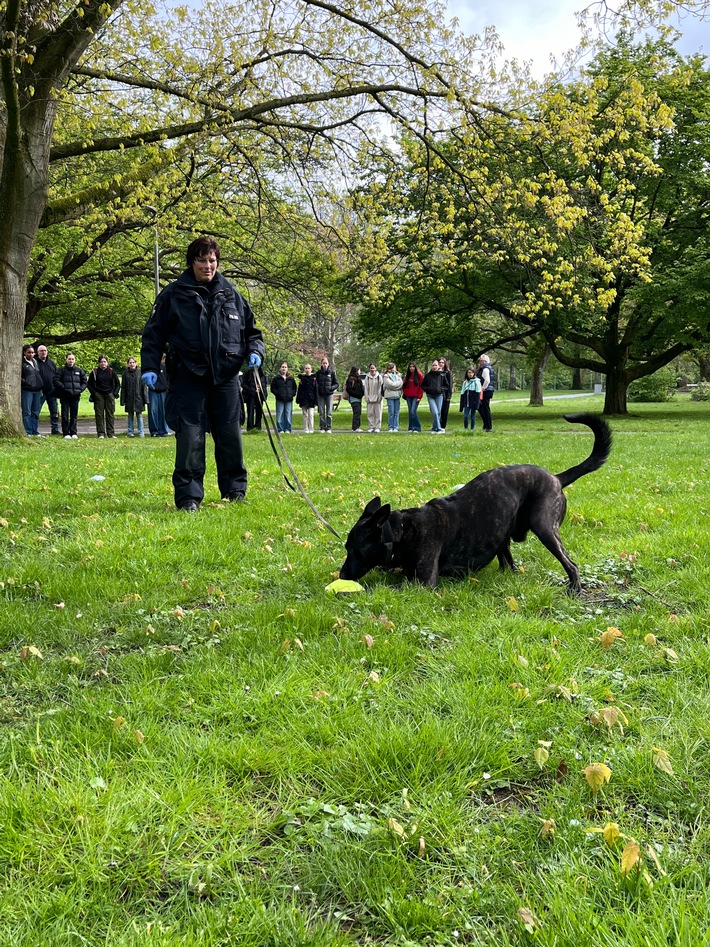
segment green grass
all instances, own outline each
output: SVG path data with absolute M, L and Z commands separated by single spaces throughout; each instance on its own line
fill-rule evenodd
M 264 434 L 244 437 L 250 476 L 249 505 L 221 505 L 210 462 L 205 505 L 193 518 L 171 509 L 171 440 L 4 441 L 0 453 L 0 860 L 0 942 L 4 945 L 401 945 L 698 945 L 710 943 L 710 680 L 709 634 L 710 407 L 681 399 L 667 405 L 633 405 L 634 415 L 614 421 L 615 446 L 608 465 L 569 488 L 564 543 L 583 572 L 584 597 L 566 597 L 563 571 L 535 538 L 513 550 L 524 571 L 509 576 L 489 567 L 467 581 L 444 580 L 435 592 L 378 572 L 365 577 L 362 594 L 335 598 L 324 591 L 343 559 L 342 547 L 284 485 Z M 561 420 L 562 412 L 599 408 L 598 396 L 529 409 L 524 403 L 493 401 L 495 434 L 464 434 L 456 411 L 446 436 L 287 437 L 287 449 L 315 505 L 343 536 L 375 492 L 396 506 L 420 504 L 498 463 L 531 462 L 559 471 L 587 456 L 592 435 Z M 594 762 L 609 765 L 612 779 L 593 796 L 582 770 Z M 622 875 L 621 853 L 631 838 L 640 844 L 642 864 Z M 605 707 L 621 711 L 612 729 L 592 723 Z M 624 634 L 606 651 L 598 639 L 609 626 Z M 610 847 L 599 830 L 615 822 L 623 837 Z M 345 407 L 335 415 L 335 427 L 351 426 Z

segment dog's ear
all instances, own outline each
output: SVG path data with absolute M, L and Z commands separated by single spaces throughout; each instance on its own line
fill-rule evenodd
M 379 496 L 376 496 L 366 505 L 360 518 L 363 519 L 368 518 L 378 511 L 381 507 L 381 500 Z
M 390 516 L 391 512 L 390 504 L 384 504 L 386 505 L 380 506 L 373 518 L 372 524 L 377 528 L 381 528 Z

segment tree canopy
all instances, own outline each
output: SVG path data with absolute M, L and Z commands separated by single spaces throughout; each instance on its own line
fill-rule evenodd
M 578 82 L 556 85 L 508 116 L 491 115 L 446 134 L 434 155 L 410 137 L 400 141 L 405 161 L 378 159 L 372 183 L 358 198 L 366 225 L 361 242 L 360 284 L 370 295 L 359 324 L 366 338 L 386 324 L 397 324 L 398 344 L 431 340 L 425 350 L 438 349 L 447 331 L 456 351 L 468 356 L 532 334 L 541 334 L 557 358 L 566 365 L 590 369 L 607 375 L 606 412 L 626 411 L 626 387 L 632 380 L 653 372 L 708 337 L 707 172 L 710 77 L 700 57 L 681 58 L 665 40 L 636 45 L 622 35 L 613 49 L 601 52 Z
M 230 177 L 229 204 L 248 204 L 252 221 L 261 217 L 260 195 L 280 193 L 287 175 L 296 182 L 309 178 L 311 206 L 333 178 L 325 170 L 335 160 L 343 172 L 360 136 L 382 134 L 377 121 L 415 123 L 423 109 L 434 116 L 462 95 L 471 100 L 478 86 L 468 67 L 475 68 L 478 41 L 459 38 L 445 26 L 444 6 L 434 3 L 400 7 L 376 0 L 363 7 L 309 0 L 223 4 L 209 10 L 209 29 L 205 29 L 205 12 L 177 7 L 160 18 L 149 4 L 84 0 L 77 4 L 42 0 L 12 0 L 1 8 L 2 46 L 0 189 L 0 366 L 0 430 L 19 429 L 19 379 L 12 366 L 26 327 L 42 308 L 43 293 L 63 291 L 82 257 L 100 257 L 118 234 L 128 250 L 149 204 L 165 216 L 171 208 L 176 232 L 185 239 L 210 228 L 214 218 L 206 201 L 189 214 L 181 200 L 197 179 L 202 187 L 209 174 Z M 39 247 L 33 274 L 29 264 L 38 230 L 63 225 L 63 233 Z M 35 298 L 27 305 L 27 283 L 30 274 Z M 145 255 L 145 242 L 127 262 Z

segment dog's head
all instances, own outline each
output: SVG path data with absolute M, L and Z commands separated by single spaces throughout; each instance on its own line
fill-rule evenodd
M 392 565 L 393 545 L 400 538 L 401 528 L 399 511 L 392 511 L 389 504 L 382 505 L 379 497 L 375 497 L 368 503 L 360 517 L 349 533 L 345 545 L 347 557 L 340 571 L 340 577 L 349 580 L 357 580 L 376 567 L 386 568 Z

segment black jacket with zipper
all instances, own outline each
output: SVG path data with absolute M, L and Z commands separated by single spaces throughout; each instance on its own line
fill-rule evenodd
M 218 271 L 209 284 L 196 281 L 192 269 L 186 269 L 178 279 L 163 290 L 157 298 L 143 334 L 141 354 L 141 372 L 158 372 L 162 354 L 167 353 L 167 372 L 169 379 L 174 368 L 182 364 L 195 375 L 204 375 L 210 370 L 214 383 L 219 384 L 233 378 L 251 353 L 256 353 L 264 359 L 264 345 L 261 331 L 255 326 L 253 314 L 248 303 Z

